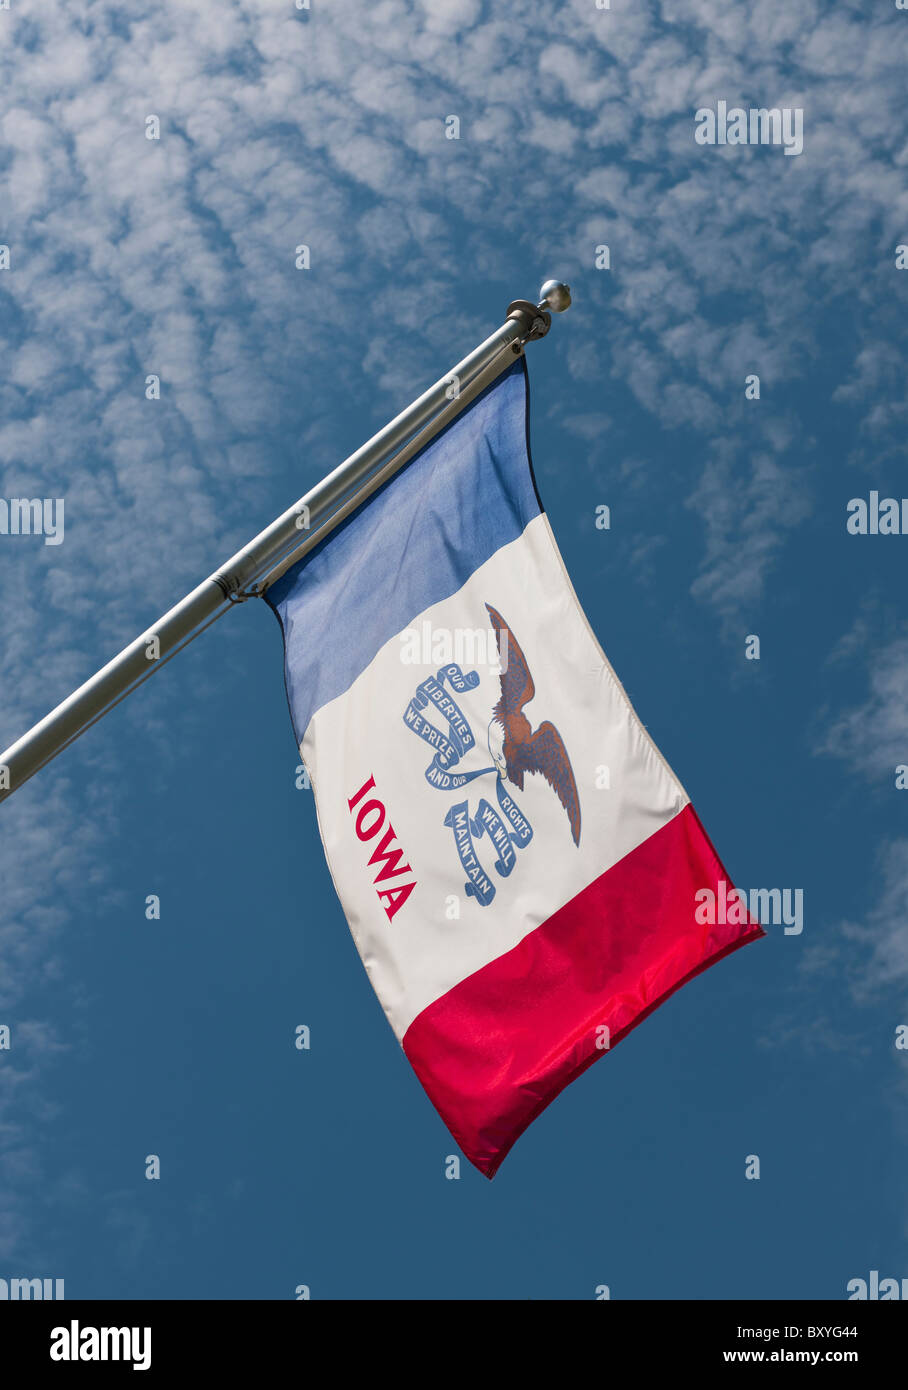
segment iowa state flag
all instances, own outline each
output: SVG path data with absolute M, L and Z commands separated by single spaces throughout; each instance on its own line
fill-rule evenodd
M 698 891 L 724 892 L 727 875 L 680 783 L 641 724 L 578 604 L 536 489 L 528 450 L 526 370 L 522 359 L 487 389 L 404 469 L 273 585 L 267 595 L 284 628 L 286 684 L 296 737 L 314 789 L 319 825 L 335 887 L 372 985 L 421 1083 L 462 1150 L 490 1178 L 516 1139 L 557 1093 L 688 979 L 763 932 L 752 920 L 711 925 L 697 921 Z

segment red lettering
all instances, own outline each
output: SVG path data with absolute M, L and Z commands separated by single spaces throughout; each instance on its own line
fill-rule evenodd
M 396 836 L 391 823 L 368 861 L 370 865 L 385 860 L 381 869 L 376 875 L 374 881 L 377 883 L 385 879 L 394 877 L 405 872 L 412 872 L 410 864 L 405 864 L 400 868 L 396 867 L 403 854 L 402 848 L 388 849 L 390 842 Z
M 385 807 L 378 801 L 373 799 L 366 803 L 361 809 L 356 819 L 356 832 L 359 838 L 364 841 L 372 838 L 377 832 L 385 817 Z M 368 829 L 364 829 L 364 821 L 371 811 L 378 811 L 377 818 Z
M 352 799 L 348 799 L 348 806 L 351 811 L 354 807 L 367 791 L 375 785 L 374 776 L 370 776 L 369 780 L 362 786 Z
M 383 905 L 390 922 L 401 906 L 405 903 L 416 884 L 412 881 L 395 888 L 391 888 L 377 891 L 380 899 L 388 898 L 388 902 Z
M 408 899 L 416 884 L 416 880 L 384 888 L 377 886 L 384 881 L 412 871 L 410 863 L 399 864 L 405 853 L 395 841 L 395 832 L 389 820 L 387 828 L 368 860 L 369 865 L 381 865 L 373 879 L 377 895 L 390 922 Z M 360 807 L 355 819 L 355 829 L 357 837 L 364 842 L 372 839 L 378 834 L 387 814 L 384 804 L 373 797 Z M 351 815 L 367 792 L 375 787 L 374 775 L 347 801 Z

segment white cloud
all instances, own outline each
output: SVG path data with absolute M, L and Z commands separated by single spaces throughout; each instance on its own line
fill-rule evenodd
M 0 19 L 9 50 L 2 122 L 3 240 L 12 247 L 12 270 L 0 276 L 4 370 L 0 378 L 0 481 L 4 495 L 67 495 L 67 536 L 59 549 L 2 549 L 3 673 L 0 738 L 13 739 L 162 609 L 236 547 L 269 499 L 266 460 L 284 438 L 325 440 L 331 390 L 367 403 L 377 423 L 449 362 L 448 342 L 473 343 L 492 325 L 460 302 L 465 278 L 505 278 L 514 245 L 586 273 L 600 240 L 612 246 L 613 272 L 586 276 L 588 300 L 573 310 L 579 333 L 604 314 L 608 332 L 561 346 L 592 407 L 613 413 L 626 390 L 664 426 L 704 435 L 690 504 L 703 519 L 706 555 L 694 591 L 726 616 L 756 601 L 786 534 L 805 515 L 805 476 L 777 456 L 794 434 L 788 418 L 766 406 L 761 448 L 744 465 L 723 446 L 726 394 L 748 368 L 772 380 L 795 380 L 819 349 L 811 306 L 833 292 L 869 306 L 863 266 L 874 239 L 889 274 L 895 237 L 908 225 L 904 135 L 896 121 L 905 70 L 892 14 L 856 18 L 777 0 L 750 8 L 709 0 L 681 0 L 663 21 L 655 8 L 614 0 L 609 12 L 572 0 L 541 20 L 537 4 L 513 0 L 505 15 L 474 0 L 336 0 L 304 12 L 263 0 L 208 5 L 168 0 L 135 17 L 107 0 L 66 8 L 19 0 Z M 68 844 L 87 854 L 113 808 L 100 809 L 82 772 L 105 748 L 97 738 L 66 753 L 73 777 L 22 791 L 1 813 L 0 870 L 6 883 L 0 969 L 16 995 L 54 961 L 55 934 L 66 919 Z M 795 103 L 806 88 L 805 155 L 767 160 L 752 150 L 703 151 L 693 144 L 693 109 L 721 97 Z M 899 724 L 886 672 L 871 698 L 894 742 Z M 850 758 L 862 757 L 858 715 L 830 734 Z M 880 348 L 868 345 L 856 363 L 857 380 L 875 390 Z M 733 323 L 717 321 L 716 301 L 748 290 Z M 162 401 L 144 400 L 145 375 L 161 375 Z M 295 246 L 311 246 L 312 272 L 294 270 Z M 446 115 L 462 116 L 462 140 L 444 139 Z M 145 140 L 146 115 L 162 120 L 161 141 Z M 656 544 L 641 539 L 636 555 L 645 569 Z M 899 427 L 896 408 L 869 428 Z
M 869 655 L 869 688 L 866 698 L 858 705 L 834 718 L 819 743 L 816 751 L 845 759 L 860 776 L 881 780 L 894 788 L 896 766 L 908 764 L 908 636 L 896 638 Z
M 843 930 L 846 937 L 866 948 L 868 955 L 862 970 L 854 975 L 854 989 L 860 1001 L 876 998 L 880 991 L 895 987 L 903 991 L 908 987 L 908 933 L 904 930 L 908 911 L 908 838 L 891 841 L 881 849 L 873 882 L 878 886 L 874 901 L 863 922 L 847 924 Z

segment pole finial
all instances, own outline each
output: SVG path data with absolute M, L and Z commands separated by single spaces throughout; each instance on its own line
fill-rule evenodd
M 569 308 L 572 302 L 570 288 L 567 284 L 550 278 L 541 286 L 539 308 L 558 313 L 563 312 Z

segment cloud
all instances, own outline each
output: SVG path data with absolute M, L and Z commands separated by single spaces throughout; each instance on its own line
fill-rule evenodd
M 817 743 L 816 751 L 844 759 L 860 776 L 894 782 L 896 766 L 908 764 L 908 707 L 905 696 L 908 685 L 908 636 L 900 636 L 869 655 L 868 691 L 864 700 L 853 708 L 834 717 Z M 845 653 L 854 650 L 856 636 L 845 645 Z M 866 641 L 867 626 L 864 620 L 859 629 Z
M 697 487 L 686 504 L 702 518 L 707 533 L 701 572 L 691 587 L 693 593 L 714 603 L 728 623 L 742 610 L 753 609 L 760 599 L 768 570 L 784 540 L 786 531 L 794 527 L 809 513 L 809 496 L 802 473 L 796 469 L 786 469 L 769 454 L 760 454 L 748 465 L 742 465 L 738 452 L 730 448 L 721 451 L 704 469 Z
M 854 992 L 860 1002 L 872 1001 L 881 992 L 895 987 L 904 992 L 908 986 L 908 935 L 904 929 L 908 915 L 908 839 L 900 838 L 885 844 L 880 851 L 873 881 L 878 887 L 874 902 L 863 921 L 846 923 L 842 931 L 846 938 L 865 948 L 867 961 L 854 977 Z
M 3 539 L 0 593 L 4 614 L 0 742 L 13 739 L 288 503 L 314 478 L 293 448 L 315 440 L 318 470 L 345 428 L 352 399 L 378 424 L 449 364 L 451 342 L 477 342 L 498 315 L 477 297 L 485 284 L 509 280 L 516 254 L 584 284 L 562 354 L 586 403 L 574 432 L 596 448 L 595 431 L 629 401 L 657 428 L 683 432 L 698 463 L 682 484 L 705 541 L 694 593 L 729 622 L 758 600 L 788 535 L 807 515 L 808 472 L 786 452 L 796 432 L 784 408 L 761 401 L 759 445 L 746 456 L 729 445 L 729 399 L 752 369 L 769 385 L 798 382 L 824 348 L 815 305 L 842 305 L 842 337 L 866 319 L 839 407 L 864 411 L 879 448 L 904 425 L 901 409 L 872 399 L 894 381 L 885 351 L 895 311 L 874 307 L 894 279 L 892 249 L 908 223 L 899 110 L 904 67 L 896 12 L 865 15 L 776 0 L 751 9 L 710 0 L 680 0 L 670 12 L 614 0 L 611 11 L 569 0 L 540 23 L 538 5 L 514 0 L 505 14 L 476 0 L 315 1 L 308 12 L 262 0 L 204 5 L 167 0 L 138 15 L 101 0 L 87 12 L 20 0 L 0 18 L 9 55 L 2 122 L 3 242 L 11 247 L 11 270 L 0 274 L 0 492 L 8 496 L 66 496 L 66 544 L 52 549 Z M 103 742 L 88 740 L 67 751 L 67 774 L 2 806 L 0 971 L 11 1002 L 58 967 L 75 854 L 103 868 L 103 837 L 118 794 L 100 801 L 92 773 L 105 770 Z M 700 148 L 693 143 L 693 110 L 735 97 L 806 106 L 805 153 Z M 882 669 L 869 699 L 893 749 L 900 736 L 891 669 Z M 855 762 L 869 754 L 859 712 L 834 727 L 830 744 Z M 164 739 L 149 711 L 167 707 L 166 689 L 123 715 L 142 736 Z M 634 562 L 649 575 L 662 539 L 639 537 Z M 612 271 L 593 271 L 595 246 L 611 246 Z M 297 245 L 310 246 L 311 271 L 294 268 Z M 447 115 L 461 116 L 461 140 L 445 139 Z M 145 399 L 147 375 L 160 376 L 161 400 Z M 161 141 L 144 138 L 148 115 L 160 117 Z M 878 277 L 868 286 L 867 257 L 878 258 Z

